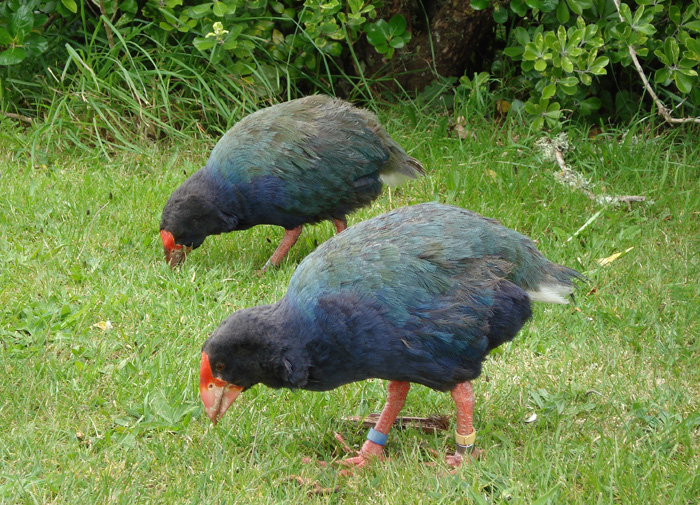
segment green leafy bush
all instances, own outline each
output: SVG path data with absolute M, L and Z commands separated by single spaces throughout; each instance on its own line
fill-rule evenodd
M 96 32 L 104 21 L 105 31 L 109 22 L 125 35 L 134 30 L 141 30 L 150 37 L 166 39 L 169 35 L 178 39 L 178 43 L 191 44 L 213 64 L 222 63 L 239 76 L 252 76 L 272 65 L 288 66 L 292 77 L 317 74 L 327 62 L 326 58 L 334 59 L 340 75 L 344 69 L 340 58 L 348 55 L 357 39 L 365 34 L 370 44 L 389 59 L 396 48 L 403 47 L 410 38 L 403 16 L 395 16 L 388 22 L 381 20 L 374 22 L 380 0 L 306 0 L 302 3 L 294 0 L 196 0 L 185 3 L 181 0 L 147 0 L 140 11 L 135 0 L 108 0 L 103 3 L 71 0 L 8 0 L 0 4 L 0 66 L 16 65 L 28 58 L 37 57 L 49 48 L 48 37 L 67 38 L 69 43 L 82 42 L 71 38 L 65 29 L 82 17 L 83 34 Z M 144 26 L 137 19 L 151 23 Z M 51 24 L 54 28 L 50 33 L 46 30 Z
M 48 41 L 41 33 L 41 26 L 48 21 L 48 15 L 58 7 L 55 1 L 49 5 L 45 5 L 43 10 L 37 11 L 41 0 L 22 1 L 18 0 L 8 0 L 0 4 L 0 54 L 0 66 L 15 65 L 20 63 L 29 57 L 37 57 L 48 49 Z
M 599 113 L 620 116 L 623 111 L 637 108 L 630 90 L 643 94 L 642 81 L 634 69 L 630 46 L 638 57 L 643 71 L 651 80 L 656 93 L 679 113 L 697 115 L 700 108 L 700 84 L 697 71 L 700 61 L 700 1 L 680 2 L 669 0 L 638 0 L 620 5 L 619 12 L 614 0 L 512 0 L 506 4 L 489 0 L 471 0 L 472 7 L 482 9 L 494 4 L 494 20 L 503 26 L 506 37 L 505 57 L 519 65 L 519 83 L 528 95 L 525 110 L 535 117 L 533 127 L 556 126 L 568 110 L 587 115 Z

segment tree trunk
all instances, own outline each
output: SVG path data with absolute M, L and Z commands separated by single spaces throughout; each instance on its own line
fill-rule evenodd
M 363 37 L 355 46 L 360 60 L 364 65 L 364 74 L 374 79 L 386 76 L 394 78 L 402 88 L 411 93 L 419 92 L 439 77 L 460 77 L 466 73 L 481 70 L 491 50 L 493 39 L 493 20 L 492 9 L 477 11 L 471 8 L 468 0 L 388 0 L 378 14 L 387 21 L 395 14 L 401 14 L 405 17 L 412 36 L 406 47 L 397 51 L 390 60 L 385 60 Z

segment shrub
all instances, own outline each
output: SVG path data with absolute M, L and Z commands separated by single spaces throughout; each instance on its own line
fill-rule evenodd
M 518 64 L 518 81 L 527 99 L 524 110 L 535 116 L 534 127 L 556 126 L 569 110 L 588 116 L 599 113 L 620 118 L 637 108 L 635 93 L 643 93 L 641 77 L 633 69 L 633 53 L 638 56 L 642 70 L 650 79 L 657 95 L 681 114 L 697 115 L 700 110 L 700 89 L 697 71 L 700 61 L 700 1 L 680 2 L 669 0 L 639 0 L 618 6 L 618 0 L 512 0 L 507 3 L 489 0 L 470 0 L 473 8 L 482 9 L 492 5 L 495 21 L 503 27 L 507 44 L 502 52 L 507 61 Z

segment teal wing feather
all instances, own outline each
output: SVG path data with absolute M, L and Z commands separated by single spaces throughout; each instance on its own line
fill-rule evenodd
M 290 284 L 290 290 L 311 293 L 318 289 L 350 289 L 373 292 L 383 286 L 396 286 L 394 297 L 410 291 L 414 285 L 428 293 L 443 291 L 453 285 L 452 277 L 471 272 L 489 272 L 496 277 L 507 279 L 526 291 L 535 291 L 544 283 L 559 283 L 573 289 L 573 279 L 579 276 L 575 271 L 548 261 L 538 250 L 529 238 L 501 225 L 497 221 L 460 208 L 434 203 L 427 203 L 399 209 L 356 225 L 323 244 L 300 264 Z

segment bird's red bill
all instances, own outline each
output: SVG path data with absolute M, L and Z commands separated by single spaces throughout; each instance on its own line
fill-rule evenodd
M 165 230 L 161 230 L 160 233 L 164 248 L 167 263 L 168 263 L 172 268 L 183 262 L 187 254 L 191 251 L 191 247 L 185 247 L 179 244 L 176 244 L 172 233 Z
M 231 384 L 221 379 L 212 376 L 208 355 L 202 351 L 200 370 L 200 394 L 206 413 L 214 425 L 221 418 L 243 389 L 242 387 Z

